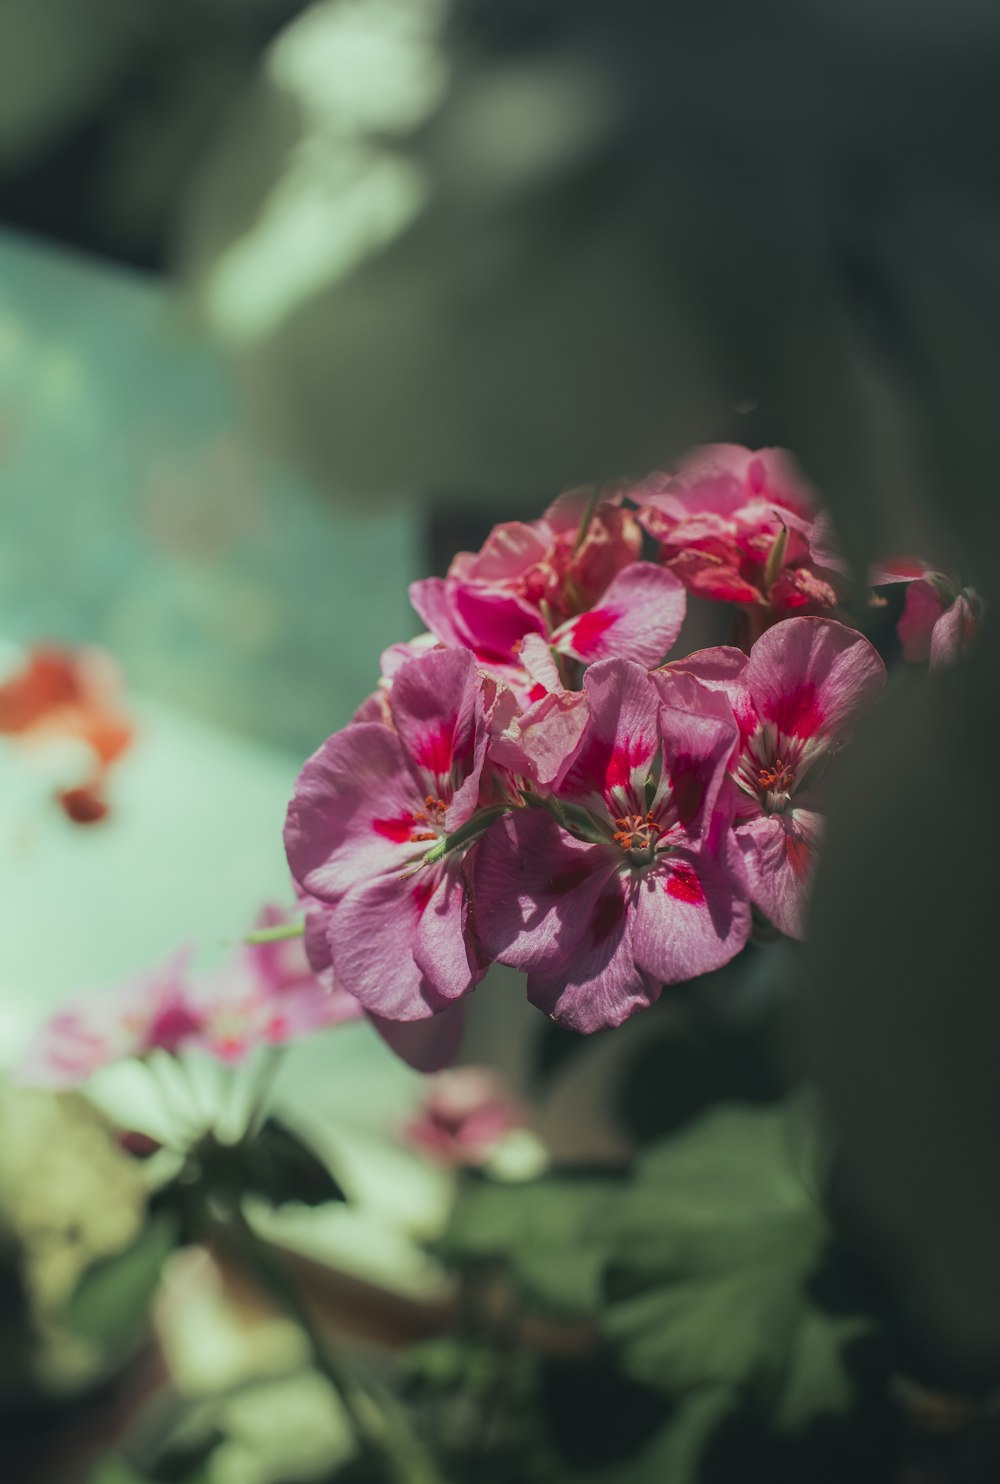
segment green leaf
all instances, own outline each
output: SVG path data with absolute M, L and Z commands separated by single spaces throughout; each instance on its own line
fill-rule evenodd
M 67 1324 L 79 1335 L 101 1345 L 118 1346 L 138 1332 L 145 1322 L 151 1301 L 158 1285 L 163 1264 L 177 1244 L 178 1222 L 172 1213 L 163 1210 L 148 1220 L 131 1244 L 117 1253 L 99 1260 L 84 1272 L 68 1301 L 64 1314 Z
M 256 1136 L 245 1144 L 237 1146 L 245 1191 L 262 1197 L 274 1206 L 297 1202 L 313 1207 L 332 1202 L 344 1202 L 347 1196 L 327 1166 L 298 1133 L 273 1116 L 268 1118 Z
M 86 1476 L 86 1484 L 151 1484 L 146 1476 L 137 1472 L 121 1458 L 114 1456 L 108 1456 L 93 1466 Z
M 813 1280 L 822 1268 L 829 1269 L 832 1237 L 818 1202 L 814 1128 L 798 1101 L 777 1109 L 719 1109 L 684 1133 L 651 1149 L 640 1163 L 635 1183 L 617 1209 L 605 1277 L 602 1329 L 628 1373 L 675 1396 L 711 1388 L 730 1388 L 781 1426 L 796 1429 L 818 1415 L 845 1411 L 853 1400 L 853 1389 L 842 1359 L 847 1344 L 871 1328 L 845 1255 L 833 1258 L 846 1272 L 838 1288 L 839 1312 L 830 1314 L 821 1306 Z
M 602 1216 L 624 1187 L 622 1181 L 603 1171 L 595 1174 L 558 1175 L 520 1186 L 498 1185 L 486 1180 L 468 1182 L 461 1195 L 441 1247 L 443 1257 L 461 1266 L 492 1260 L 504 1263 L 529 1303 L 548 1312 L 568 1314 L 594 1313 L 600 1296 L 600 1280 L 606 1257 L 606 1245 L 602 1231 Z

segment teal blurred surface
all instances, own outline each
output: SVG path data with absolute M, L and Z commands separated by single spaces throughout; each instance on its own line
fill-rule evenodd
M 224 366 L 185 321 L 176 301 L 154 280 L 69 257 L 19 238 L 0 234 L 0 637 L 21 640 L 46 638 L 105 644 L 117 655 L 130 684 L 193 715 L 282 744 L 303 755 L 346 719 L 375 683 L 379 651 L 419 629 L 405 592 L 419 565 L 420 517 L 412 502 L 368 516 L 306 483 L 261 454 L 241 416 Z

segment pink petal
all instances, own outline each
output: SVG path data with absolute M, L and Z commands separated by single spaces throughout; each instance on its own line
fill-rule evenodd
M 482 947 L 488 956 L 517 969 L 528 969 L 563 963 L 587 933 L 601 893 L 620 860 L 618 848 L 588 844 L 566 834 L 545 809 L 523 809 L 492 824 L 480 844 L 474 870 L 476 921 Z
M 597 662 L 588 669 L 583 682 L 589 705 L 589 716 L 576 751 L 557 787 L 569 798 L 605 800 L 613 815 L 645 808 L 644 789 L 649 764 L 659 748 L 658 697 L 646 669 L 628 660 L 612 659 Z
M 720 715 L 717 703 L 722 699 L 736 721 L 741 745 L 757 729 L 758 717 L 745 679 L 749 658 L 741 651 L 731 646 L 718 646 L 694 652 L 685 659 L 671 662 L 654 673 L 654 682 L 664 702 L 684 709 Z M 703 695 L 707 689 L 716 700 L 710 702 Z
M 455 891 L 454 872 L 439 866 L 423 868 L 406 880 L 397 875 L 376 877 L 359 883 L 338 902 L 331 915 L 329 937 L 336 981 L 372 1012 L 393 1020 L 421 1020 L 444 1008 L 452 999 L 474 988 L 479 973 L 465 944 L 465 925 L 461 894 Z M 430 920 L 425 928 L 421 920 L 430 912 Z
M 938 586 L 931 580 L 914 580 L 907 589 L 903 612 L 897 624 L 897 633 L 901 643 L 904 657 L 909 662 L 920 662 L 929 660 L 933 630 L 944 610 L 944 602 Z
M 457 577 L 464 581 L 475 581 L 486 584 L 510 582 L 516 580 L 527 568 L 546 561 L 551 547 L 542 533 L 533 526 L 522 522 L 506 522 L 494 527 L 478 554 L 462 553 L 453 561 L 448 577 Z
M 633 933 L 635 910 L 632 902 L 633 882 L 617 873 L 608 878 L 594 908 L 582 940 L 557 963 L 547 964 L 528 974 L 528 999 L 562 1025 L 586 1034 L 619 1025 L 639 1010 L 647 1008 L 660 997 L 661 984 L 638 968 L 634 960 Z
M 978 621 L 970 604 L 964 595 L 960 594 L 944 612 L 933 627 L 930 646 L 930 669 L 934 670 L 952 665 L 966 653 L 971 644 L 978 626 Z
M 575 750 L 588 717 L 587 696 L 580 692 L 548 693 L 526 709 L 521 716 L 513 719 L 505 731 L 490 744 L 490 755 L 493 760 L 515 774 L 534 781 L 544 789 L 551 786 Z
M 434 637 L 444 644 L 457 648 L 470 648 L 468 635 L 457 620 L 452 599 L 452 589 L 446 579 L 433 577 L 411 583 L 408 591 L 411 604 Z
M 801 939 L 805 934 L 805 914 L 816 854 L 822 831 L 822 816 L 809 809 L 797 808 L 783 814 L 759 815 L 736 824 L 736 838 L 744 856 L 751 899 L 784 934 Z
M 481 687 L 472 655 L 465 651 L 439 649 L 404 664 L 396 674 L 390 696 L 390 706 L 395 727 L 420 780 L 420 787 L 449 802 L 448 829 L 453 829 L 465 822 L 475 807 L 478 794 L 478 781 L 485 749 Z
M 285 824 L 284 840 L 289 867 L 296 882 L 312 895 L 331 902 L 361 879 L 398 868 L 414 854 L 415 847 L 407 843 L 414 826 L 413 814 L 422 804 L 400 740 L 390 729 L 376 723 L 353 724 L 327 739 L 305 764 L 296 783 Z
M 548 642 L 541 634 L 531 633 L 525 636 L 518 648 L 517 657 L 533 681 L 542 685 L 547 692 L 560 692 L 565 690 Z
M 783 737 L 805 740 L 815 736 L 833 737 L 848 732 L 858 716 L 878 699 L 885 682 L 885 665 L 871 644 L 856 631 L 830 619 L 802 617 L 779 622 L 754 643 L 746 673 L 747 686 L 762 721 L 772 724 Z
M 414 1069 L 426 1073 L 433 1073 L 451 1064 L 458 1052 L 463 1035 L 465 1006 L 458 1002 L 427 1018 L 415 1021 L 396 1021 L 371 1013 L 369 1017 L 375 1029 L 398 1056 Z
M 552 646 L 586 663 L 610 657 L 630 659 L 648 668 L 660 663 L 674 643 L 684 619 L 686 599 L 683 583 L 665 568 L 648 562 L 634 562 L 622 570 L 609 586 L 597 606 L 564 623 L 552 636 Z
M 745 874 L 740 853 L 730 833 L 725 834 L 720 856 L 679 851 L 668 853 L 660 867 L 644 876 L 637 891 L 633 943 L 636 962 L 646 974 L 661 984 L 680 983 L 722 966 L 743 949 L 749 934 L 751 919 Z
M 663 746 L 662 773 L 657 797 L 669 792 L 671 810 L 679 827 L 690 841 L 704 838 L 710 829 L 730 760 L 738 741 L 737 728 L 731 715 L 710 715 L 663 705 L 659 717 Z M 715 697 L 715 704 L 724 705 L 723 697 Z

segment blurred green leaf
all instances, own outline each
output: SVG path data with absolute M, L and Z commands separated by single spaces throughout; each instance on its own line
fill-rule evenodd
M 70 1327 L 82 1337 L 103 1345 L 118 1345 L 136 1333 L 143 1325 L 160 1278 L 163 1264 L 177 1244 L 178 1222 L 171 1213 L 163 1211 L 148 1220 L 132 1243 L 122 1250 L 93 1264 L 82 1276 L 66 1306 L 65 1317 Z
M 599 1300 L 601 1274 L 607 1257 L 607 1240 L 602 1217 L 622 1193 L 623 1181 L 606 1172 L 553 1176 L 524 1186 L 495 1185 L 487 1180 L 469 1182 L 462 1193 L 440 1250 L 445 1259 L 462 1266 L 494 1260 L 504 1263 L 529 1303 L 553 1313 L 593 1313 Z
M 111 1456 L 103 1459 L 90 1470 L 86 1477 L 86 1484 L 151 1484 L 147 1477 L 139 1473 L 120 1457 Z

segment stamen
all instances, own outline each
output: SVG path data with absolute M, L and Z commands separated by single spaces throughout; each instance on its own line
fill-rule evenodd
M 771 768 L 761 767 L 758 776 L 759 783 L 762 788 L 787 792 L 794 786 L 796 776 L 790 765 L 785 763 L 781 758 L 776 758 Z
M 619 828 L 613 835 L 614 841 L 620 845 L 623 850 L 628 851 L 635 849 L 648 849 L 655 843 L 656 837 L 663 833 L 663 828 L 650 812 L 644 816 L 637 814 L 627 815 L 616 818 L 614 822 Z

